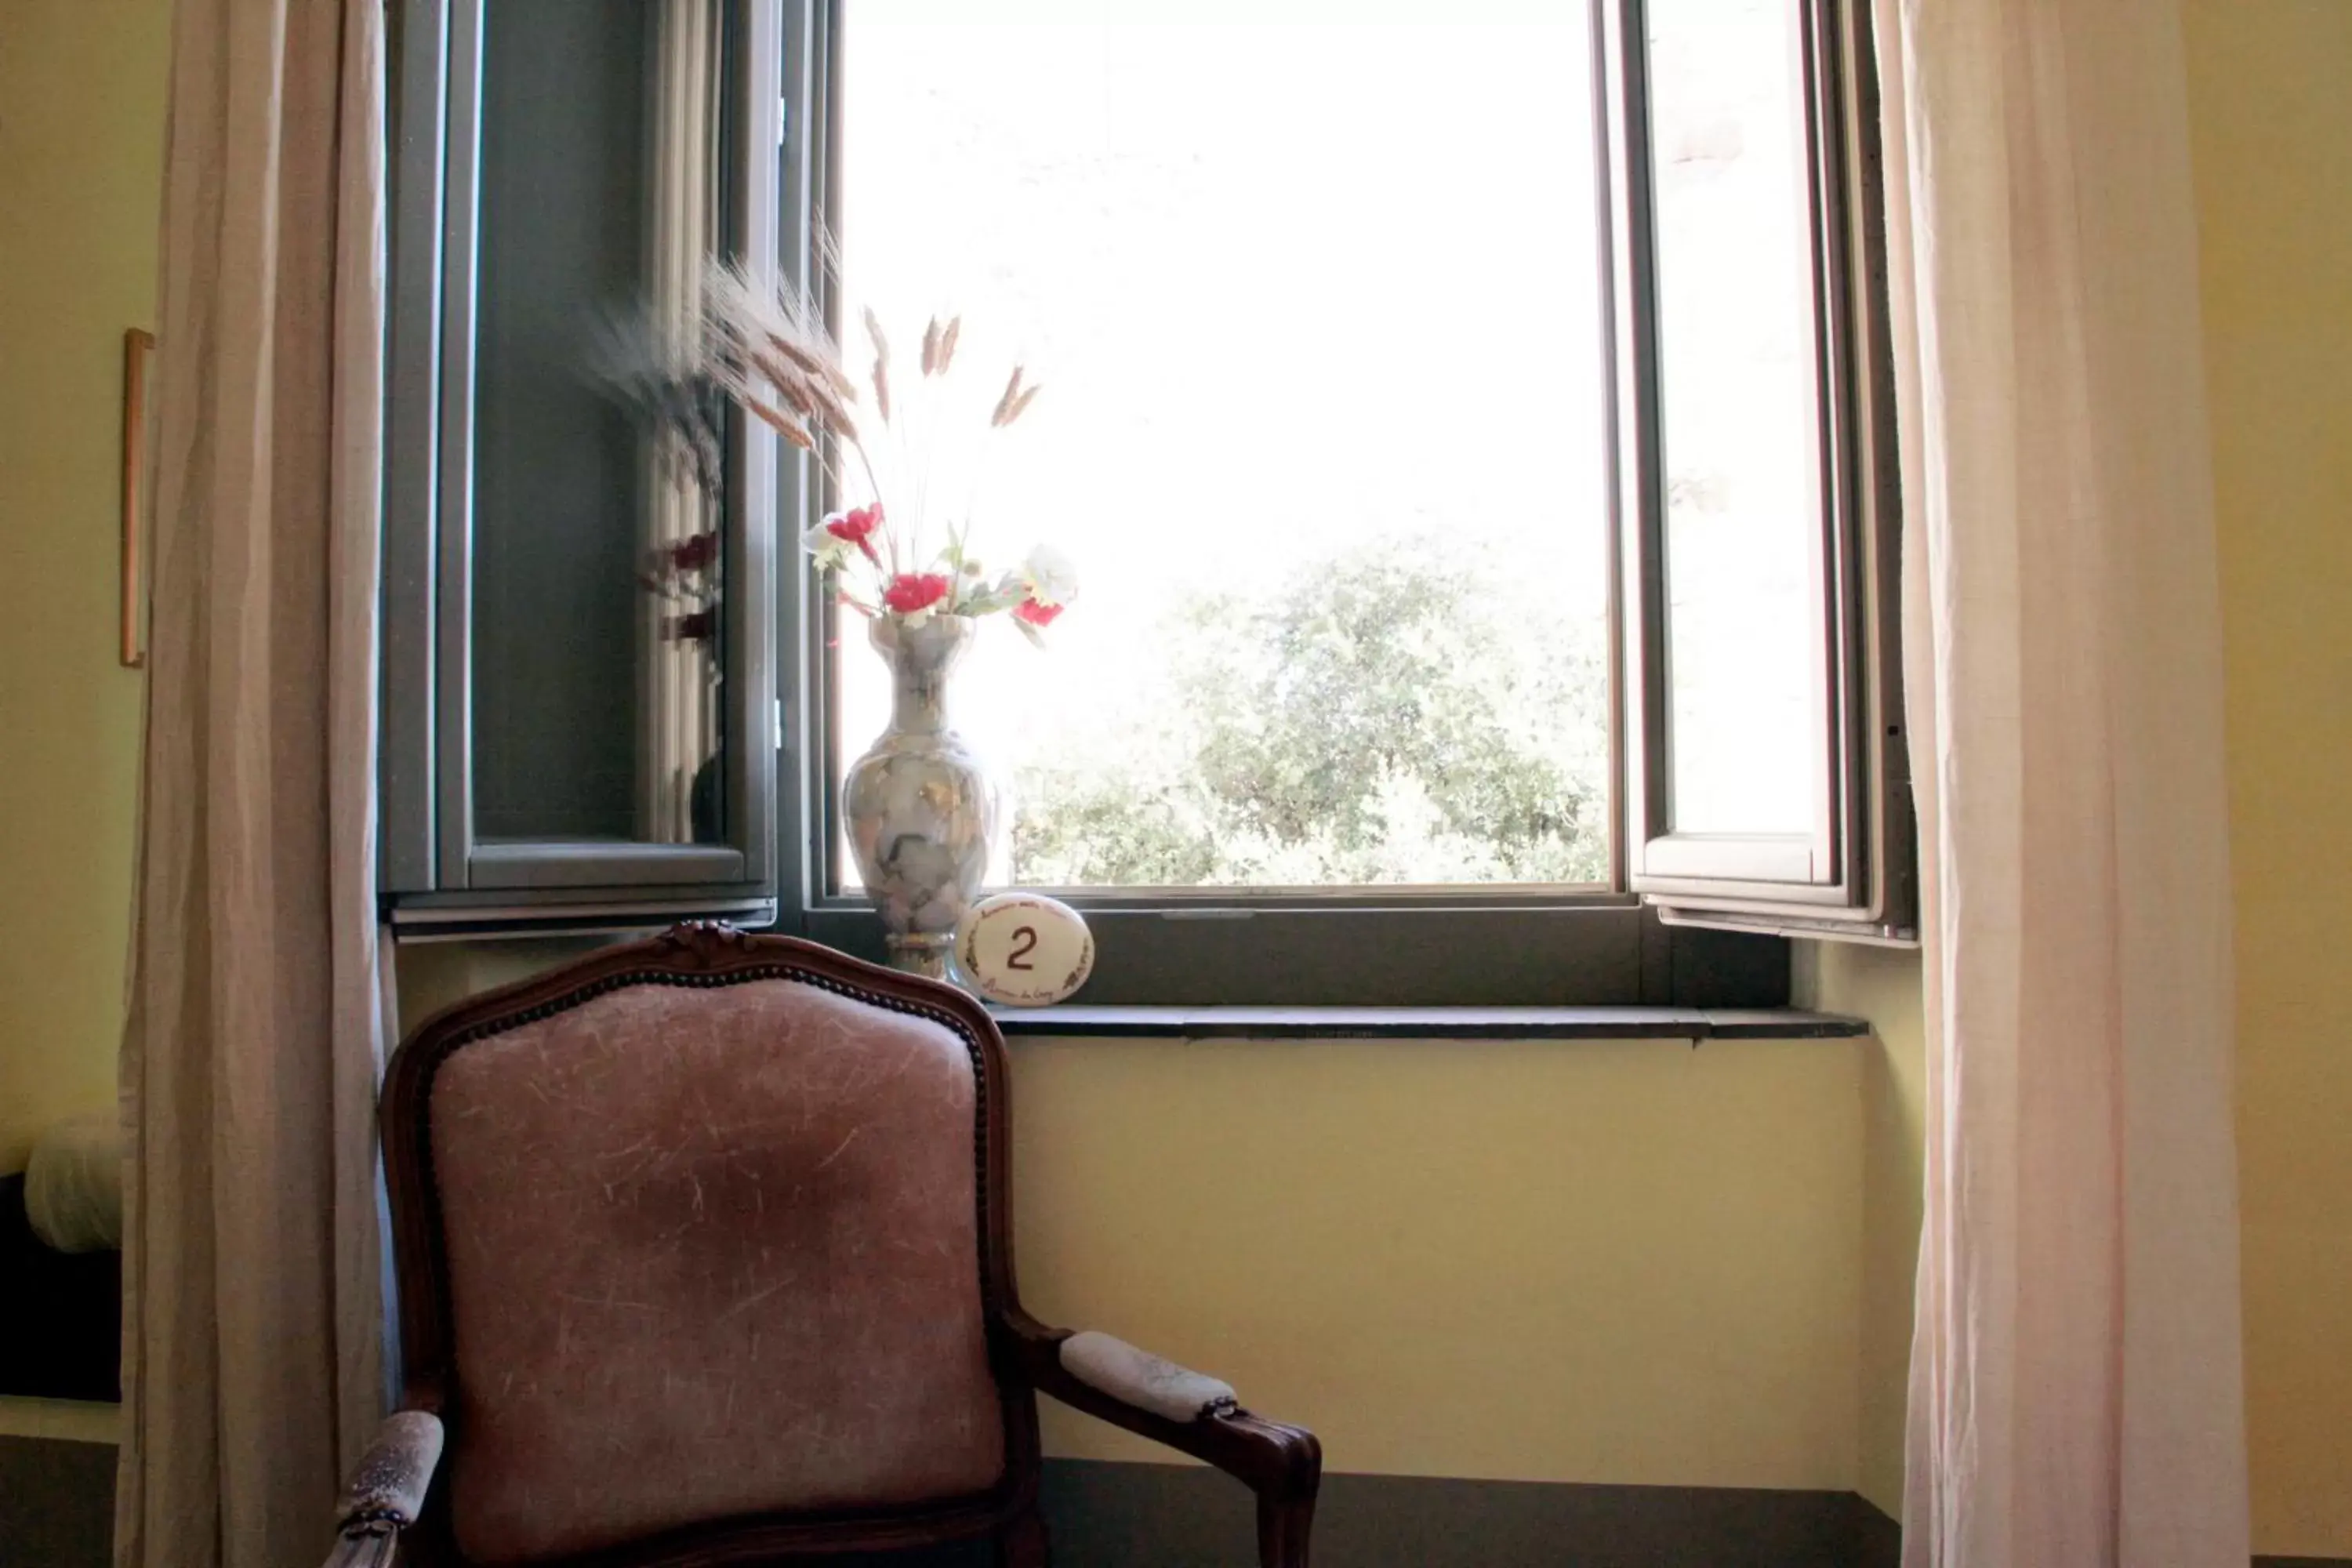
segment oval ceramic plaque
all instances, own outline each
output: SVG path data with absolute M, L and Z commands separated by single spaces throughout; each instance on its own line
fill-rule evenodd
M 982 900 L 964 915 L 957 929 L 955 952 L 960 971 L 987 1000 L 1012 1006 L 1045 1006 L 1066 999 L 1085 984 L 1094 963 L 1094 942 L 1083 918 L 1072 908 L 1055 900 L 1027 892 L 1007 892 Z

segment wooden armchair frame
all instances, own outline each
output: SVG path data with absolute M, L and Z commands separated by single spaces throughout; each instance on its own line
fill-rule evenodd
M 782 1514 L 715 1520 L 568 1561 L 569 1568 L 711 1568 L 992 1538 L 1002 1568 L 1046 1568 L 1050 1552 L 1037 1501 L 1041 1464 L 1034 1397 L 1038 1392 L 1223 1469 L 1255 1493 L 1261 1568 L 1306 1568 L 1322 1459 L 1311 1432 L 1249 1414 L 1222 1384 L 1108 1339 L 1045 1326 L 1023 1310 L 1015 1286 L 1010 1199 L 1009 1078 L 1003 1038 L 986 1010 L 961 990 L 862 962 L 806 942 L 694 923 L 645 942 L 605 950 L 554 972 L 462 1003 L 419 1025 L 392 1059 L 382 1100 L 381 1121 L 397 1262 L 404 1395 L 343 1496 L 331 1568 L 375 1568 L 398 1557 L 427 1568 L 460 1568 L 466 1562 L 450 1530 L 445 1489 L 433 1487 L 445 1425 L 462 1421 L 463 1401 L 456 1383 L 446 1238 L 430 1156 L 430 1094 L 436 1070 L 465 1046 L 630 985 L 718 986 L 761 979 L 791 979 L 946 1026 L 969 1047 L 978 1092 L 974 1119 L 981 1275 L 991 1362 L 1005 1417 L 1005 1472 L 988 1493 L 847 1514 Z

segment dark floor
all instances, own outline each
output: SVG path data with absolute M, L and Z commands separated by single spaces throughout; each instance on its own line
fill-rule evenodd
M 1873 1521 L 1892 1542 L 1893 1528 L 1855 1499 L 1839 1494 L 1685 1489 L 1544 1486 L 1412 1478 L 1328 1476 L 1323 1488 L 1316 1535 L 1317 1562 L 1342 1568 L 1507 1568 L 1574 1563 L 1578 1568 L 1888 1568 L 1894 1558 L 1873 1550 Z M 1247 1491 L 1217 1472 L 1189 1468 L 1050 1460 L 1044 1489 L 1057 1568 L 1217 1568 L 1255 1563 L 1254 1510 Z M 100 1445 L 0 1437 L 0 1568 L 106 1568 L 114 1450 Z M 990 1568 L 984 1548 L 858 1560 L 872 1568 Z
M 1869 1555 L 1868 1507 L 1849 1495 L 1735 1489 L 1542 1485 L 1420 1478 L 1339 1475 L 1327 1477 L 1317 1513 L 1317 1561 L 1347 1568 L 1523 1568 L 1570 1563 L 1586 1568 L 1780 1568 L 1787 1564 L 1890 1568 L 1894 1560 Z M 1063 1461 L 1049 1466 L 1045 1500 L 1055 1531 L 1056 1568 L 1108 1568 L 1145 1563 L 1186 1568 L 1254 1563 L 1254 1515 L 1247 1492 L 1219 1474 L 1196 1468 Z
M 1326 1478 L 1316 1526 L 1316 1561 L 1327 1568 L 1895 1568 L 1900 1542 L 1894 1524 L 1852 1494 L 1698 1489 L 1546 1485 L 1339 1474 Z M 1245 1490 L 1204 1468 L 1059 1460 L 1048 1461 L 1044 1491 L 1057 1568 L 1243 1568 L 1255 1563 L 1254 1514 Z M 110 1446 L 0 1436 L 0 1568 L 108 1568 L 114 1453 Z M 985 1548 L 856 1559 L 862 1568 L 993 1568 Z M 2339 1560 L 2257 1559 L 2258 1568 L 2352 1568 Z
M 0 1436 L 0 1568 L 105 1568 L 110 1555 L 115 1448 L 110 1445 Z

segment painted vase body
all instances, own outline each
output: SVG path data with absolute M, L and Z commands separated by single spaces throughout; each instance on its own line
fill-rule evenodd
M 869 641 L 891 667 L 894 691 L 892 718 L 885 732 L 845 771 L 842 805 L 852 852 L 867 894 L 884 921 L 892 965 L 943 979 L 956 924 L 982 892 L 1000 819 L 1000 793 L 982 761 L 950 722 L 947 697 L 950 674 L 972 639 L 976 624 L 969 617 L 935 616 L 915 628 L 886 616 L 869 623 Z

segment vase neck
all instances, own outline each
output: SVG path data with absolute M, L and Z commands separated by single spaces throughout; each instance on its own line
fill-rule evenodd
M 912 630 L 887 619 L 874 622 L 871 639 L 890 665 L 893 683 L 892 730 L 903 733 L 941 733 L 952 727 L 948 697 L 950 673 L 969 644 L 973 627 L 967 617 L 937 616 Z
M 951 724 L 947 698 L 944 665 L 925 666 L 914 661 L 894 661 L 894 690 L 892 728 L 902 733 L 943 733 Z

